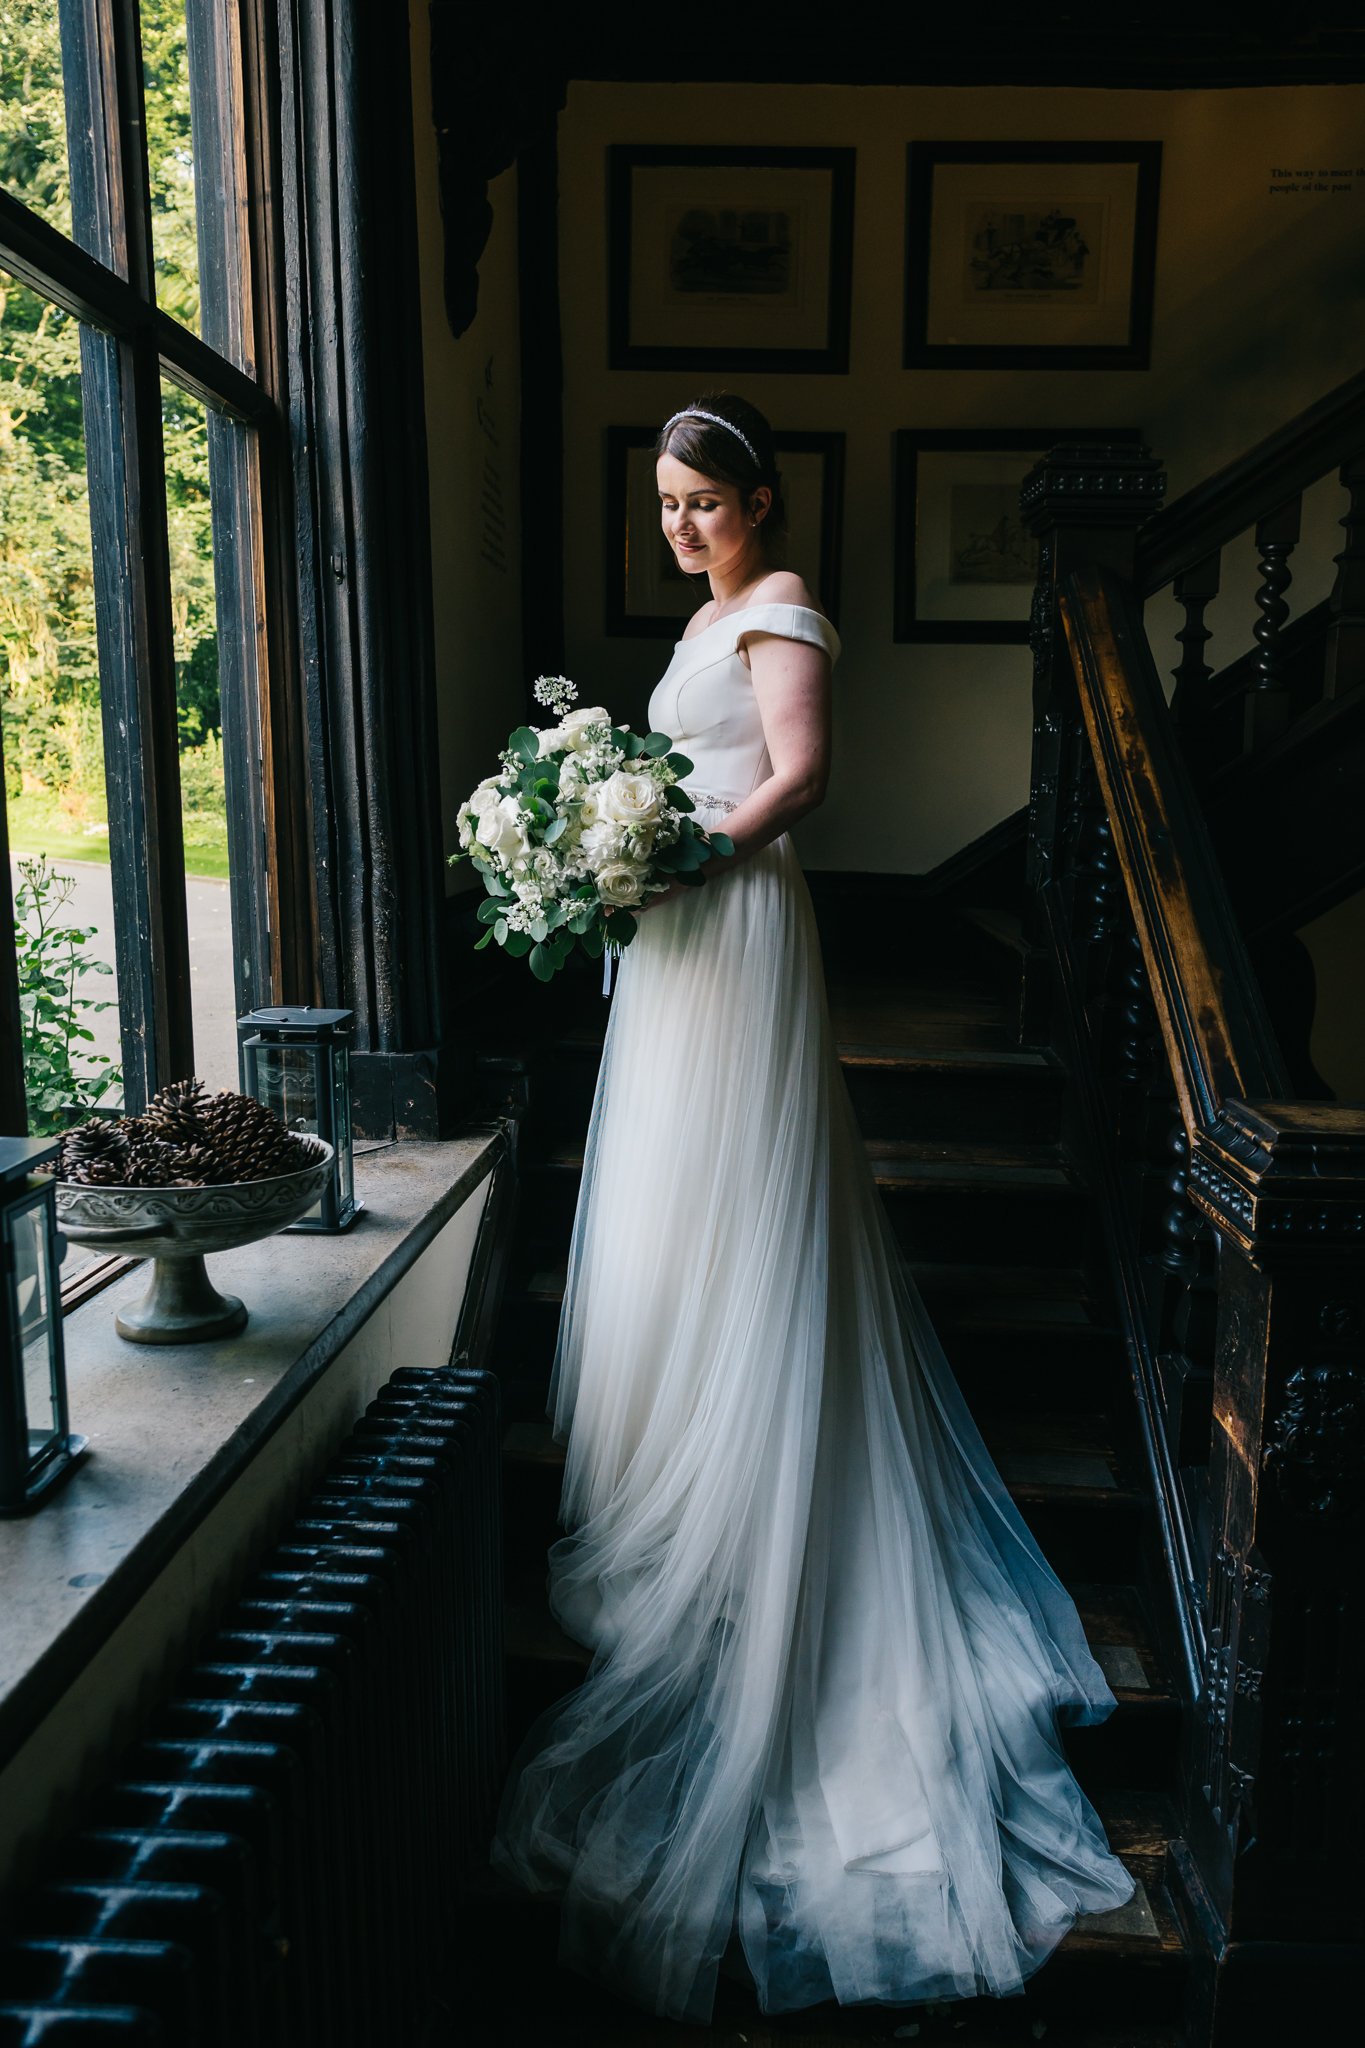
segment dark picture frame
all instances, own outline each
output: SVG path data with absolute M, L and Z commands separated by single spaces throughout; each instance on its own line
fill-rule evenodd
M 922 141 L 908 144 L 903 364 L 910 369 L 1147 369 L 1150 363 L 1158 208 L 1162 145 L 1159 141 L 975 142 Z M 1056 176 L 1045 176 L 1042 167 L 1060 167 Z
M 688 620 L 710 594 L 706 576 L 688 577 L 679 569 L 660 529 L 652 452 L 658 432 L 653 427 L 613 426 L 606 430 L 605 559 L 604 626 L 608 636 L 679 640 Z M 775 435 L 774 444 L 789 508 L 792 565 L 817 577 L 817 595 L 832 621 L 838 620 L 846 436 L 839 432 L 793 432 Z
M 608 148 L 609 366 L 616 369 L 697 370 L 739 375 L 760 371 L 847 373 L 849 358 L 855 149 L 847 148 L 619 144 Z
M 894 603 L 893 639 L 899 643 L 1018 644 L 1027 641 L 1029 608 L 1036 575 L 1033 544 L 1018 515 L 1019 486 L 1035 460 L 1058 443 L 1133 444 L 1144 440 L 1141 428 L 1009 428 L 898 430 L 895 436 Z

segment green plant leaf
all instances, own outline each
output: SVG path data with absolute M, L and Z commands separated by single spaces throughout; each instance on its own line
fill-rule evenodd
M 713 832 L 710 836 L 711 849 L 716 853 L 723 856 L 733 856 L 734 852 L 733 840 L 725 833 Z
M 533 945 L 529 957 L 529 964 L 532 972 L 543 982 L 548 982 L 555 970 L 556 963 L 550 950 L 542 944 Z
M 656 731 L 651 731 L 642 742 L 643 751 L 650 756 L 656 758 L 667 756 L 672 744 L 669 735 Z

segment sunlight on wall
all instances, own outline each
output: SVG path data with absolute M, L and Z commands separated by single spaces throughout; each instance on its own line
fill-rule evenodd
M 660 421 L 716 376 L 608 370 L 604 151 L 611 142 L 857 145 L 851 374 L 744 376 L 741 388 L 786 430 L 842 430 L 848 436 L 841 624 L 845 653 L 836 673 L 836 767 L 828 802 L 796 835 L 807 866 L 923 873 L 1026 801 L 1030 746 L 1029 656 L 1023 647 L 896 645 L 892 639 L 892 434 L 897 427 L 1138 426 L 1169 470 L 1172 497 L 1196 483 L 1358 369 L 1364 276 L 1358 258 L 1365 179 L 1343 194 L 1270 193 L 1272 167 L 1356 160 L 1365 94 L 1359 86 L 1170 92 L 1024 88 L 776 87 L 577 83 L 561 122 L 561 265 L 565 358 L 567 640 L 570 673 L 623 716 L 638 718 L 669 652 L 663 642 L 607 640 L 602 629 L 604 428 Z M 1152 366 L 1148 371 L 905 372 L 901 367 L 905 144 L 921 139 L 1162 139 L 1163 146 Z M 1332 485 L 1305 505 L 1305 541 L 1289 596 L 1295 612 L 1326 594 L 1341 497 Z M 1255 564 L 1230 550 L 1222 595 L 1210 615 L 1220 661 L 1249 644 Z M 1169 608 L 1154 607 L 1150 625 L 1159 669 L 1176 660 Z

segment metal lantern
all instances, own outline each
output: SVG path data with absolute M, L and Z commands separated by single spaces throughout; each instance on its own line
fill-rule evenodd
M 59 1151 L 56 1141 L 0 1137 L 0 1517 L 26 1514 L 72 1468 L 86 1450 L 87 1439 L 69 1434 L 59 1274 L 67 1243 L 57 1230 L 54 1177 L 33 1171 Z
M 289 1230 L 338 1233 L 348 1228 L 363 1206 L 354 1198 L 349 1049 L 354 1012 L 342 1009 L 280 1006 L 260 1008 L 238 1019 L 241 1092 L 262 1102 L 292 1131 L 312 1133 L 332 1144 L 335 1154 L 333 1172 L 317 1202 Z

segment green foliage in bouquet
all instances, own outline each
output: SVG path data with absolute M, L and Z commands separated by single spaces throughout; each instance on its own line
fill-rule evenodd
M 703 831 L 688 814 L 695 808 L 679 781 L 693 766 L 664 733 L 639 734 L 610 724 L 605 713 L 576 712 L 558 728 L 520 727 L 510 735 L 500 774 L 487 778 L 462 810 L 462 849 L 449 862 L 469 858 L 489 893 L 476 915 L 486 928 L 475 950 L 496 942 L 514 957 L 525 957 L 536 977 L 546 982 L 563 966 L 576 944 L 591 958 L 632 943 L 636 929 L 635 907 L 674 880 L 695 887 L 709 859 L 734 853 L 728 836 Z M 576 690 L 565 678 L 540 678 L 535 695 L 562 716 Z M 630 818 L 631 803 L 639 804 L 639 820 Z

